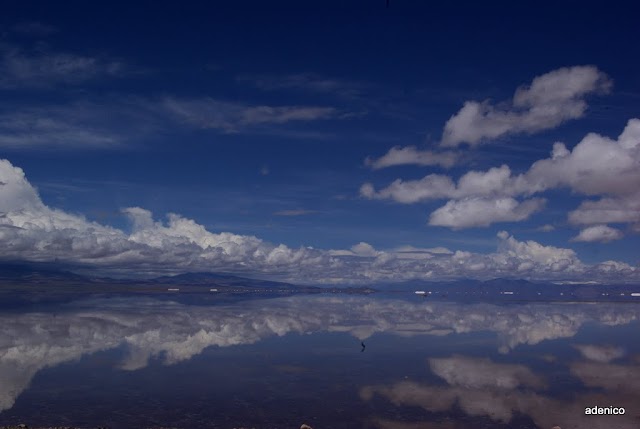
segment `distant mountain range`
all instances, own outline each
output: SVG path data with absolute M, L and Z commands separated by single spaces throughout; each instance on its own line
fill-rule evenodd
M 633 293 L 640 293 L 640 285 L 620 284 L 598 284 L 590 282 L 581 283 L 575 282 L 535 282 L 522 279 L 498 278 L 483 281 L 474 279 L 463 279 L 447 282 L 412 281 L 399 284 L 376 286 L 378 290 L 394 291 L 401 290 L 424 291 L 426 296 L 459 300 L 481 300 L 498 298 L 512 300 L 534 301 L 539 300 L 558 300 L 562 301 L 575 300 L 583 301 L 590 300 L 626 300 Z M 637 300 L 640 302 L 640 295 Z
M 300 286 L 288 283 L 247 278 L 227 274 L 209 273 L 188 273 L 171 276 L 163 276 L 151 279 L 116 279 L 105 277 L 91 277 L 78 274 L 46 264 L 0 263 L 0 285 L 5 284 L 17 285 L 21 284 L 25 286 L 43 284 L 92 285 L 98 287 L 112 286 L 117 287 L 127 286 L 148 289 L 151 285 L 166 290 L 166 286 L 203 287 L 230 289 L 261 289 L 294 290 L 313 288 L 308 286 Z
M 488 280 L 462 279 L 446 282 L 410 281 L 349 288 L 306 286 L 288 283 L 248 278 L 228 274 L 200 272 L 158 277 L 153 279 L 115 279 L 104 277 L 93 277 L 77 274 L 51 264 L 0 263 L 0 292 L 12 291 L 16 293 L 26 292 L 47 294 L 58 293 L 150 293 L 157 294 L 176 293 L 200 293 L 204 292 L 268 294 L 301 292 L 306 293 L 334 292 L 349 293 L 363 293 L 378 292 L 387 293 L 424 291 L 425 298 L 469 301 L 500 300 L 534 301 L 603 300 L 609 301 L 628 300 L 635 294 L 640 294 L 640 285 L 616 284 L 568 283 L 536 282 L 519 279 L 500 278 Z M 633 300 L 640 300 L 640 296 L 633 296 Z

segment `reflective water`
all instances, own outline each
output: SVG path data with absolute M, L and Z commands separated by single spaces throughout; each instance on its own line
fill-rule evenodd
M 253 300 L 232 304 L 197 306 L 149 298 L 84 300 L 28 313 L 17 311 L 0 313 L 0 424 L 61 425 L 122 427 L 299 428 L 302 423 L 321 428 L 544 428 L 639 428 L 640 416 L 640 306 L 633 304 L 461 304 L 410 299 L 387 299 L 359 296 L 326 295 Z M 585 407 L 625 407 L 626 415 L 585 416 Z

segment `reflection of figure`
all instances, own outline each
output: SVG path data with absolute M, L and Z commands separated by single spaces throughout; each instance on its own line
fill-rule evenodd
M 364 343 L 365 342 L 361 342 L 361 346 L 362 346 L 361 352 L 364 352 L 366 347 Z

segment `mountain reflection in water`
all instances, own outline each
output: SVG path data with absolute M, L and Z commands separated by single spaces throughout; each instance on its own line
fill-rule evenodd
M 36 313 L 0 313 L 0 425 L 25 421 L 35 424 L 109 425 L 113 427 L 181 426 L 216 427 L 298 427 L 305 421 L 315 428 L 470 428 L 489 427 L 638 428 L 640 411 L 640 306 L 616 304 L 540 304 L 512 305 L 432 303 L 353 296 L 298 296 L 289 298 L 247 301 L 231 305 L 195 306 L 151 299 L 106 299 L 76 302 Z M 583 410 L 594 406 L 626 408 L 625 416 L 586 416 Z M 367 353 L 360 352 L 366 338 Z

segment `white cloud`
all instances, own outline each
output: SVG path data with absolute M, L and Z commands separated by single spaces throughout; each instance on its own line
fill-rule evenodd
M 418 251 L 414 248 L 380 250 L 364 242 L 357 244 L 350 249 L 322 250 L 308 247 L 292 248 L 281 244 L 269 243 L 257 237 L 221 232 L 212 232 L 194 221 L 172 213 L 168 214 L 166 222 L 155 220 L 151 212 L 139 207 L 124 208 L 123 213 L 132 221 L 131 233 L 90 221 L 83 217 L 52 208 L 43 204 L 37 192 L 26 179 L 23 171 L 2 159 L 0 168 L 0 260 L 56 261 L 86 265 L 97 271 L 151 275 L 190 271 L 219 271 L 240 273 L 304 283 L 355 284 L 382 282 L 399 282 L 414 279 L 436 279 L 462 277 L 485 278 L 511 276 L 516 272 L 523 277 L 559 280 L 603 279 L 628 281 L 640 278 L 640 269 L 613 260 L 590 266 L 583 264 L 572 250 L 547 246 L 533 241 L 521 242 L 503 231 L 499 235 L 497 252 L 483 254 L 442 249 Z
M 410 165 L 433 166 L 438 165 L 444 168 L 450 168 L 459 162 L 461 156 L 458 152 L 449 151 L 437 152 L 429 150 L 420 150 L 413 146 L 399 147 L 401 146 L 394 146 L 385 155 L 377 159 L 369 158 L 365 159 L 365 164 L 375 170 L 400 165 Z
M 0 159 L 0 195 L 3 195 L 0 199 L 0 213 L 9 211 L 34 210 L 42 209 L 43 205 L 36 190 L 30 184 L 27 180 L 23 170 L 18 167 L 14 167 L 8 160 Z
M 510 169 L 507 164 L 484 171 L 470 171 L 461 176 L 456 184 L 450 176 L 438 174 L 430 174 L 419 180 L 405 181 L 398 179 L 385 188 L 376 191 L 372 184 L 364 184 L 361 188 L 360 192 L 363 197 L 371 199 L 391 199 L 397 202 L 408 204 L 437 199 L 451 198 L 456 199 L 484 196 L 510 196 L 515 193 L 511 191 L 513 178 Z
M 524 174 L 513 175 L 510 168 L 506 165 L 491 168 L 486 171 L 470 171 L 463 175 L 455 185 L 449 176 L 431 174 L 420 180 L 410 181 L 397 180 L 387 187 L 377 191 L 371 186 L 367 198 L 392 199 L 398 202 L 409 203 L 441 198 L 460 198 L 472 196 L 493 195 L 507 196 L 530 195 L 552 189 L 567 188 L 585 195 L 615 195 L 629 197 L 636 201 L 637 190 L 640 185 L 640 138 L 633 137 L 640 132 L 640 119 L 631 119 L 617 141 L 593 133 L 589 134 L 570 151 L 561 143 L 554 144 L 551 157 L 534 162 Z M 446 183 L 440 192 L 428 192 L 423 188 L 432 188 L 435 183 Z
M 593 93 L 608 92 L 612 84 L 607 76 L 594 66 L 576 66 L 568 68 L 561 68 L 537 77 L 528 86 L 518 88 L 509 104 L 504 107 L 505 103 L 494 106 L 488 101 L 481 102 L 467 101 L 461 110 L 447 121 L 443 132 L 442 146 L 455 147 L 465 142 L 473 146 L 505 135 L 519 133 L 532 133 L 553 128 L 568 120 L 582 117 L 587 109 L 586 96 Z
M 585 268 L 583 264 L 579 261 L 575 252 L 571 249 L 560 248 L 552 246 L 544 246 L 537 242 L 531 240 L 524 242 L 519 241 L 504 231 L 500 231 L 497 236 L 500 238 L 498 254 L 506 258 L 518 260 L 519 266 L 523 263 L 529 263 L 540 268 L 544 267 L 545 270 L 556 271 L 579 271 Z
M 534 213 L 541 210 L 545 204 L 545 200 L 540 198 L 531 199 L 520 202 L 512 198 L 490 198 L 476 197 L 450 201 L 430 214 L 429 225 L 449 227 L 455 229 L 487 226 L 493 223 L 502 222 L 515 222 L 527 219 Z
M 583 201 L 578 208 L 570 212 L 568 217 L 570 223 L 577 225 L 584 225 L 606 223 L 625 223 L 640 224 L 640 193 L 636 193 L 620 197 L 609 197 L 594 201 Z
M 605 225 L 594 225 L 586 228 L 580 231 L 578 235 L 572 239 L 572 241 L 581 242 L 608 242 L 621 239 L 623 237 L 623 233 L 619 230 Z
M 374 256 L 378 255 L 379 252 L 376 251 L 374 247 L 369 244 L 364 242 L 361 242 L 351 247 L 351 251 L 352 251 L 354 255 L 367 257 Z
M 414 203 L 425 200 L 446 198 L 455 192 L 455 183 L 448 177 L 443 175 L 431 174 L 422 179 L 415 181 L 403 181 L 399 178 L 382 190 L 376 191 L 372 184 L 368 183 L 363 184 L 360 189 L 361 196 L 370 199 L 392 199 L 397 202 L 408 204 Z
M 633 144 L 627 136 L 640 130 L 640 119 L 630 119 L 617 141 L 594 133 L 587 134 L 570 152 L 562 143 L 556 143 L 552 153 L 552 157 L 535 162 L 524 175 L 516 177 L 513 191 L 531 193 L 540 192 L 550 189 L 565 187 L 584 195 L 610 195 L 627 196 L 636 193 L 640 182 L 640 139 Z
M 405 181 L 398 179 L 378 191 L 371 183 L 364 184 L 359 191 L 362 197 L 370 199 L 387 199 L 406 204 L 439 199 L 452 199 L 438 213 L 437 219 L 458 207 L 467 204 L 464 199 L 486 197 L 508 201 L 518 196 L 530 196 L 554 189 L 566 188 L 578 194 L 604 197 L 600 200 L 583 202 L 577 209 L 569 214 L 569 223 L 586 225 L 612 223 L 632 223 L 634 230 L 640 223 L 640 164 L 640 119 L 630 119 L 617 141 L 592 133 L 585 136 L 571 151 L 562 143 L 554 144 L 550 157 L 535 162 L 523 174 L 513 174 L 509 166 L 504 165 L 483 171 L 470 171 L 461 176 L 456 183 L 449 175 L 431 174 L 421 179 Z M 529 216 L 513 214 L 506 219 L 525 219 Z M 499 221 L 502 211 L 493 210 L 495 221 Z M 485 204 L 486 210 L 492 208 L 491 204 Z M 490 209 L 486 217 L 493 215 Z M 459 227 L 466 223 L 460 222 Z

